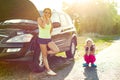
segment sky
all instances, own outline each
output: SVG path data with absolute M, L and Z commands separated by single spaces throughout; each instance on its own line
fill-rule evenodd
M 115 0 L 117 3 L 117 9 L 119 16 L 120 14 L 120 0 Z
M 35 5 L 38 10 L 43 10 L 43 9 L 48 7 L 55 10 L 60 11 L 62 10 L 62 2 L 64 1 L 70 3 L 74 2 L 75 1 L 85 1 L 83 2 L 88 1 L 90 0 L 31 0 L 29 1 L 33 2 L 34 6 Z M 117 9 L 119 15 L 120 13 L 120 0 L 115 0 L 113 1 L 117 2 Z M 114 0 L 110 0 L 108 1 L 112 1 Z
M 88 0 L 29 0 L 34 3 L 34 5 L 38 8 L 36 9 L 41 10 L 47 7 L 58 10 L 62 10 L 62 3 L 63 1 L 69 3 L 71 3 L 75 1 L 83 1 L 81 2 L 90 1 Z
M 48 7 L 52 9 L 61 10 L 62 6 L 62 0 L 29 0 L 34 3 L 34 4 L 37 8 L 39 10 L 43 10 L 43 9 Z

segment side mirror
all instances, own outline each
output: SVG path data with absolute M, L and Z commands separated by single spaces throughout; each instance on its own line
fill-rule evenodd
M 59 22 L 54 22 L 52 23 L 53 27 L 53 28 L 57 28 L 61 26 L 61 23 Z

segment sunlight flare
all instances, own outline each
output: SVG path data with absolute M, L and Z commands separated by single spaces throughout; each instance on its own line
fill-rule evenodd
M 59 0 L 43 0 L 45 1 L 37 0 L 30 0 L 36 7 L 38 10 L 43 10 L 43 9 L 48 7 L 52 9 L 59 10 L 63 9 L 62 8 L 62 0 L 57 1 Z

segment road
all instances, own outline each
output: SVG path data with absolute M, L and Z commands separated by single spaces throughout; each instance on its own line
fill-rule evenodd
M 33 80 L 120 80 L 120 54 L 119 50 L 120 52 L 120 40 L 115 40 L 112 45 L 102 51 L 97 54 L 99 55 L 96 55 L 96 57 L 97 61 L 96 59 L 97 68 L 88 67 L 86 68 L 82 67 L 82 63 L 84 62 L 83 57 L 82 59 L 78 59 L 74 61 L 72 60 L 67 61 L 63 64 L 66 66 L 61 66 L 63 67 L 59 69 L 54 68 L 54 69 L 57 73 L 59 75 L 55 76 L 49 76 L 45 74 L 45 72 L 37 74 L 33 74 L 33 73 L 30 74 L 30 78 L 28 79 Z

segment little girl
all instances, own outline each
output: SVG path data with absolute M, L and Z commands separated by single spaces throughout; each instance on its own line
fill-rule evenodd
M 94 52 L 95 54 L 95 46 L 92 39 L 91 40 L 90 38 L 86 40 L 85 48 L 85 52 L 84 59 L 86 63 L 83 64 L 83 67 L 85 67 L 89 66 L 89 63 L 91 63 L 91 67 L 97 67 L 94 63 L 96 59 L 95 56 Z

